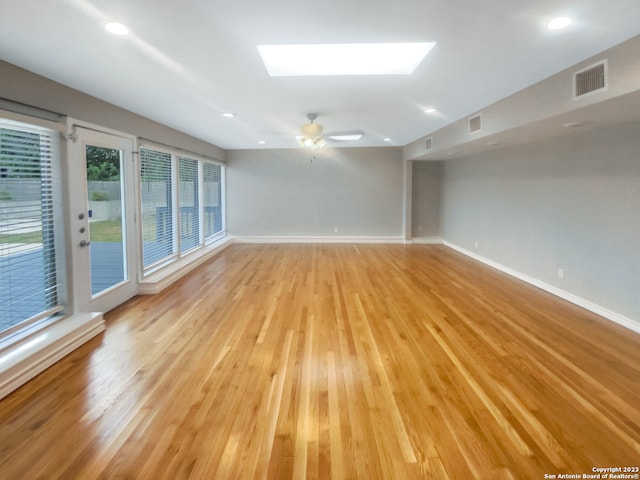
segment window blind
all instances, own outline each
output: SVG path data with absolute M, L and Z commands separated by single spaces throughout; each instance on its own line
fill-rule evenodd
M 61 208 L 57 195 L 59 182 L 58 171 L 58 149 L 56 132 L 38 127 L 15 123 L 0 119 L 0 332 L 26 320 L 48 316 L 62 309 L 58 302 L 58 276 L 56 266 L 55 237 L 58 231 L 54 222 L 54 208 Z
M 209 238 L 219 233 L 223 230 L 222 204 L 222 191 L 221 166 L 216 164 L 208 163 L 204 163 L 203 169 L 204 185 L 204 220 L 205 238 Z
M 213 162 L 181 156 L 175 152 L 158 150 L 152 147 L 140 147 L 140 167 L 143 253 L 143 269 L 146 275 L 156 271 L 164 265 L 187 255 L 210 239 L 224 231 L 224 166 Z
M 179 160 L 179 201 L 180 209 L 179 214 L 180 250 L 181 254 L 194 248 L 200 244 L 200 234 L 199 189 L 198 160 L 180 157 Z
M 172 171 L 172 154 L 141 148 L 140 151 L 142 222 L 143 262 L 145 269 L 166 261 L 176 255 L 177 248 L 174 230 L 176 215 L 174 204 L 175 192 Z

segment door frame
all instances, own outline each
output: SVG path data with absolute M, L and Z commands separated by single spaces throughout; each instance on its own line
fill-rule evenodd
M 67 210 L 68 220 L 67 227 L 69 242 L 68 253 L 71 267 L 70 298 L 74 313 L 89 312 L 107 312 L 137 294 L 138 286 L 138 254 L 137 197 L 137 172 L 135 166 L 134 154 L 137 150 L 137 138 L 132 135 L 74 119 L 67 118 L 67 153 L 66 178 L 68 205 Z M 85 205 L 88 200 L 86 177 L 86 165 L 85 148 L 86 144 L 123 150 L 122 170 L 123 186 L 122 199 L 124 203 L 124 220 L 125 228 L 123 234 L 126 251 L 125 280 L 93 296 L 91 291 L 90 252 L 89 248 L 79 246 L 82 240 L 88 240 L 88 234 L 79 231 L 82 226 L 88 228 L 88 217 Z M 79 213 L 84 213 L 85 219 L 79 219 Z

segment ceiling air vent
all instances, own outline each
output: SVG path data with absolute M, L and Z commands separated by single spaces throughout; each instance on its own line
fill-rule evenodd
M 427 138 L 425 144 L 426 142 L 426 150 L 430 150 L 432 147 L 432 137 L 428 137 L 430 138 Z
M 480 114 L 469 119 L 469 133 L 474 133 L 481 130 L 482 126 L 482 119 Z
M 574 74 L 574 99 L 584 95 L 604 89 L 607 87 L 607 62 L 605 60 L 580 71 L 579 71 Z

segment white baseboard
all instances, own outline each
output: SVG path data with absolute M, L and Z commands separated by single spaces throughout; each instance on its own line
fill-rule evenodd
M 3 349 L 0 355 L 0 399 L 4 397 L 106 329 L 102 313 L 87 313 L 72 316 L 58 320 L 48 326 L 34 330 L 31 334 L 25 335 L 20 340 L 9 345 Z
M 234 239 L 236 243 L 292 244 L 398 244 L 405 243 L 404 237 L 398 236 L 301 236 L 236 236 Z
M 443 244 L 443 239 L 440 237 L 413 237 L 411 241 L 411 243 L 416 244 L 424 244 L 428 245 L 439 244 Z
M 445 245 L 463 254 L 516 278 L 532 285 L 567 301 L 603 317 L 639 334 L 640 332 L 640 323 L 632 319 L 607 309 L 583 298 L 558 288 L 554 286 L 489 259 L 450 242 L 444 240 Z

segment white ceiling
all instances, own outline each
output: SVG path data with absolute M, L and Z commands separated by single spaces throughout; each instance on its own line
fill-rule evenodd
M 316 4 L 295 0 L 0 0 L 0 58 L 9 62 L 226 149 L 298 147 L 295 137 L 308 112 L 317 112 L 326 131 L 362 129 L 367 133 L 359 142 L 348 142 L 344 146 L 403 146 L 450 123 L 640 33 L 640 0 L 407 0 L 326 0 Z M 418 42 L 438 42 L 412 76 L 269 77 L 255 47 L 261 44 Z M 134 31 L 128 37 L 115 37 L 102 28 L 107 20 L 121 21 Z M 547 31 L 546 22 L 557 16 L 571 16 L 575 21 L 566 31 Z M 428 105 L 438 109 L 437 115 L 423 113 Z M 221 117 L 222 112 L 235 112 L 235 119 Z

